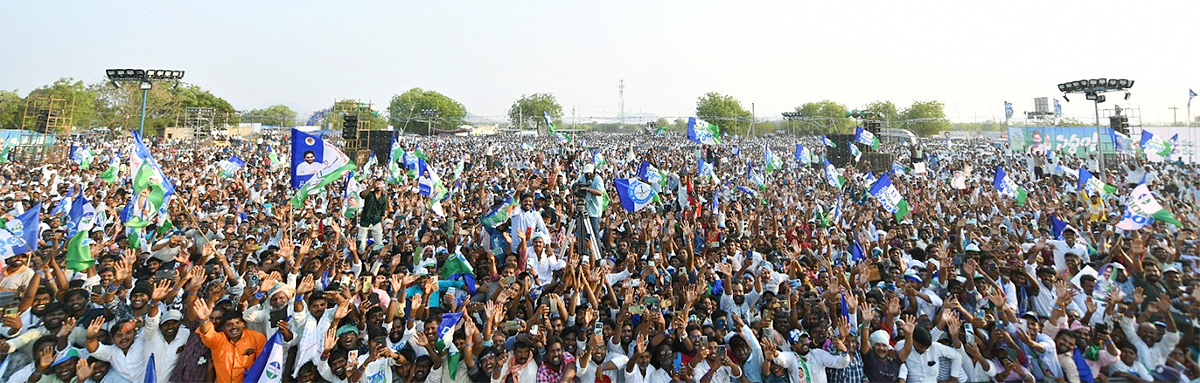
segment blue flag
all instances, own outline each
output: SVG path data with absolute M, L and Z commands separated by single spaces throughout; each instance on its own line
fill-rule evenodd
M 68 213 L 67 227 L 68 231 L 68 236 L 73 236 L 80 231 L 90 231 L 93 227 L 96 214 L 94 206 L 83 196 L 79 195 L 74 198 L 71 209 Z
M 156 371 L 154 354 L 151 353 L 148 360 L 146 370 L 144 374 L 144 383 L 157 383 L 156 375 Z
M 856 239 L 852 244 L 850 251 L 851 255 L 851 264 L 855 264 L 866 259 L 863 250 L 861 246 Z
M 454 330 L 457 324 L 462 320 L 463 312 L 459 311 L 450 313 L 443 314 L 437 328 L 437 334 L 438 338 L 436 341 L 440 347 L 453 347 L 452 339 Z M 452 350 L 451 353 L 456 352 L 456 350 Z
M 245 373 L 243 383 L 255 383 L 266 382 L 277 383 L 282 380 L 285 360 L 285 355 L 281 333 L 277 331 L 275 334 L 270 337 L 259 352 L 254 363 Z
M 1053 98 L 1054 114 L 1056 116 L 1061 116 L 1062 112 L 1062 109 L 1059 100 Z
M 848 324 L 850 320 L 849 315 L 849 309 L 848 304 L 845 298 L 845 293 L 842 293 L 840 297 L 841 314 Z M 839 334 L 844 336 L 847 334 Z
M 1005 101 L 1004 103 L 1006 119 L 1011 118 L 1013 114 L 1013 107 L 1012 103 Z
M 1056 216 L 1050 215 L 1051 221 L 1052 236 L 1056 239 L 1062 240 L 1063 238 L 1062 233 L 1066 227 L 1067 223 L 1059 219 Z
M 0 230 L 0 261 L 15 255 L 28 253 L 38 249 L 38 229 L 40 225 L 40 218 L 41 204 L 39 203 L 22 214 L 9 221 L 5 222 L 3 230 Z
M 72 195 L 74 194 L 74 185 L 72 185 L 69 190 L 66 196 L 59 200 L 59 201 L 55 207 L 50 213 L 51 215 L 68 213 L 71 206 Z

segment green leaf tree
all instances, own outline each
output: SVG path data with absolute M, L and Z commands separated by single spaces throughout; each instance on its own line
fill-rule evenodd
M 344 121 L 342 115 L 338 112 L 345 111 L 358 111 L 361 129 L 359 130 L 385 130 L 388 125 L 387 120 L 382 117 L 378 111 L 370 110 L 366 104 L 352 99 L 344 99 L 335 102 L 332 108 L 333 113 L 326 113 L 319 126 L 325 129 L 342 130 Z
M 854 120 L 846 117 L 847 108 L 843 105 L 829 100 L 824 100 L 817 102 L 809 102 L 795 108 L 795 112 L 801 113 L 800 124 L 796 125 L 798 131 L 807 134 L 822 134 L 849 133 L 854 126 Z
M 866 105 L 865 110 L 876 112 L 881 115 L 880 119 L 883 121 L 894 120 L 898 119 L 899 115 L 896 105 L 891 100 L 877 100 Z
M 389 123 L 397 129 L 403 129 L 407 132 L 425 134 L 429 127 L 426 122 L 427 118 L 421 116 L 421 109 L 433 109 L 438 111 L 438 118 L 431 122 L 433 129 L 452 130 L 464 124 L 467 110 L 463 104 L 436 91 L 413 88 L 401 94 L 393 96 L 388 107 Z
M 297 117 L 297 113 L 289 107 L 281 104 L 277 104 L 261 109 L 253 109 L 249 111 L 241 116 L 241 122 L 248 123 L 260 123 L 264 125 L 272 125 L 284 127 L 288 127 L 294 125 Z
M 939 101 L 933 100 L 931 101 L 916 101 L 908 108 L 904 110 L 901 114 L 903 122 L 902 127 L 921 137 L 928 137 L 946 130 L 950 129 L 951 126 L 944 113 L 944 104 Z
M 75 80 L 71 78 L 61 78 L 52 84 L 40 87 L 31 92 L 26 99 L 40 97 L 49 97 L 67 100 L 68 104 L 73 102 L 73 124 L 75 129 L 92 127 L 97 126 L 100 119 L 98 107 L 98 94 L 82 81 Z
M 20 127 L 22 117 L 21 113 L 24 105 L 24 101 L 16 91 L 6 91 L 0 90 L 0 128 L 15 129 Z
M 737 99 L 728 95 L 724 95 L 714 92 L 709 92 L 698 98 L 696 108 L 696 116 L 710 123 L 718 125 L 723 133 L 744 135 L 748 130 L 752 116 L 751 112 L 745 109 Z
M 552 120 L 556 120 L 562 118 L 562 108 L 552 93 L 535 93 L 530 95 L 524 95 L 513 103 L 508 112 L 509 120 L 513 127 L 518 128 L 525 126 L 532 126 L 540 132 L 545 127 L 543 120 L 543 113 L 548 113 Z

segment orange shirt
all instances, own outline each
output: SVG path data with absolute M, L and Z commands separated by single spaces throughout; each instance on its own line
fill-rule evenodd
M 216 374 L 216 381 L 222 383 L 239 383 L 243 382 L 245 371 L 252 366 L 266 342 L 266 338 L 262 333 L 246 328 L 237 342 L 230 342 L 223 332 L 214 330 L 199 334 L 202 341 L 212 352 L 212 360 Z M 246 356 L 246 350 L 253 350 L 250 354 Z

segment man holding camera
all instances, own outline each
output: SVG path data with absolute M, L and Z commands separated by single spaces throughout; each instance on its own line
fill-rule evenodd
M 586 210 L 590 225 L 590 234 L 591 238 L 599 239 L 600 218 L 603 210 L 602 199 L 603 189 L 605 188 L 603 179 L 595 174 L 595 166 L 589 163 L 584 166 L 582 176 L 574 183 L 576 190 L 587 191 L 584 195 L 586 206 Z

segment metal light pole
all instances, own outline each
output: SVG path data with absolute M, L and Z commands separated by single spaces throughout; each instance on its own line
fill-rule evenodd
M 152 83 L 148 81 L 142 81 L 139 86 L 142 91 L 142 98 L 140 115 L 139 128 L 139 136 L 144 136 L 144 128 L 146 108 L 147 99 L 148 95 L 148 91 L 152 88 Z
M 153 85 L 152 80 L 175 80 L 178 87 L 178 82 L 184 75 L 184 71 L 179 70 L 135 69 L 106 69 L 106 76 L 114 87 L 119 88 L 118 82 L 137 82 L 142 93 L 142 102 L 140 114 L 139 129 L 139 136 L 144 133 L 145 114 L 148 95 L 148 91 L 152 89 Z
M 1114 79 L 1098 78 L 1074 81 L 1058 84 L 1058 90 L 1064 93 L 1064 99 L 1070 102 L 1065 94 L 1072 93 L 1081 93 L 1086 95 L 1086 99 L 1092 100 L 1094 104 L 1096 127 L 1096 136 L 1097 166 L 1103 180 L 1104 179 L 1105 165 L 1102 143 L 1103 134 L 1100 126 L 1099 113 L 1099 103 L 1106 101 L 1105 92 L 1120 91 L 1126 91 L 1125 99 L 1129 99 L 1128 89 L 1132 88 L 1134 81 L 1126 79 Z
M 1098 154 L 1097 159 L 1097 166 L 1101 173 L 1101 180 L 1104 180 L 1103 172 L 1105 168 L 1104 163 L 1104 153 L 1102 149 L 1101 142 L 1102 133 L 1101 131 L 1099 119 L 1099 111 L 1098 106 L 1101 100 L 1100 96 L 1093 98 L 1095 111 L 1096 135 L 1097 133 L 1096 145 Z

